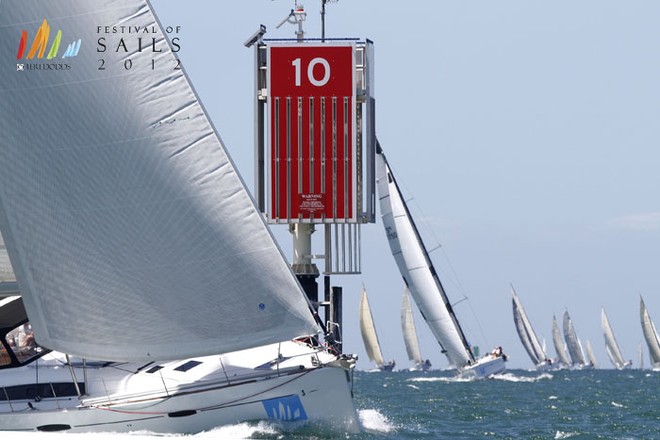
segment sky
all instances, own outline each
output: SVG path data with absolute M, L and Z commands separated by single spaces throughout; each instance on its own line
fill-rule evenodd
M 509 356 L 508 368 L 532 368 L 513 325 L 510 288 L 514 286 L 538 335 L 546 340 L 549 353 L 554 356 L 550 331 L 553 313 L 559 318 L 568 308 L 581 341 L 590 341 L 600 366 L 609 368 L 600 323 L 600 307 L 606 310 L 624 356 L 637 364 L 637 348 L 642 339 L 638 301 L 642 294 L 652 318 L 660 325 L 660 208 L 656 191 L 660 188 L 660 57 L 659 2 L 653 0 L 625 2 L 605 0 L 566 1 L 469 1 L 423 0 L 411 3 L 370 0 L 339 0 L 326 5 L 326 38 L 357 37 L 374 41 L 375 59 L 376 132 L 426 242 L 434 262 L 469 341 L 485 351 L 499 344 Z M 267 28 L 266 38 L 295 38 L 293 24 L 276 28 L 294 6 L 293 0 L 194 1 L 150 0 L 163 26 L 180 26 L 178 56 L 245 182 L 253 189 L 253 110 L 254 52 L 242 45 L 263 23 Z M 409 367 L 401 333 L 400 309 L 403 284 L 379 219 L 362 227 L 362 274 L 332 277 L 332 283 L 344 287 L 343 351 L 359 355 L 358 369 L 371 369 L 359 332 L 358 311 L 361 286 L 367 289 L 384 356 L 403 368 Z M 417 327 L 423 356 L 440 369 L 449 365 L 417 312 Z M 306 37 L 320 38 L 320 0 L 302 2 L 307 12 Z M 290 235 L 285 225 L 272 227 L 286 256 L 292 256 Z M 324 252 L 317 241 L 314 253 Z
M 600 323 L 600 308 L 605 307 L 624 356 L 637 362 L 637 348 L 642 339 L 639 315 L 640 294 L 656 322 L 660 319 L 660 209 L 657 192 L 660 187 L 660 112 L 659 3 L 654 1 L 471 1 L 418 1 L 414 3 L 340 0 L 326 5 L 326 36 L 369 38 L 375 47 L 376 132 L 429 248 L 441 247 L 431 254 L 450 299 L 456 304 L 456 312 L 469 341 L 487 351 L 499 344 L 510 357 L 509 368 L 532 368 L 514 329 L 510 288 L 513 284 L 536 330 L 554 357 L 550 330 L 553 313 L 559 318 L 567 308 L 582 342 L 590 341 L 600 366 L 609 368 Z M 236 2 L 151 0 L 162 25 L 180 25 L 180 59 L 245 182 L 253 189 L 253 50 L 242 45 L 262 24 L 267 27 L 266 38 L 294 38 L 295 25 L 276 27 L 295 5 L 291 0 L 253 0 Z M 401 368 L 409 367 L 400 328 L 401 280 L 378 215 L 378 222 L 362 226 L 362 274 L 332 277 L 332 283 L 344 288 L 344 351 L 359 354 L 359 369 L 371 369 L 359 332 L 358 310 L 361 287 L 366 286 L 385 359 L 394 359 Z M 419 315 L 415 316 L 423 355 L 440 369 L 449 365 Z M 301 2 L 307 11 L 306 37 L 320 38 L 320 1 Z M 292 256 L 290 236 L 285 225 L 273 227 L 286 256 Z

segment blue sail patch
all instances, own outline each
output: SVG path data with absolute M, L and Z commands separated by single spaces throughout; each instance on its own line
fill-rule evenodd
M 307 415 L 300 399 L 297 395 L 292 395 L 271 399 L 261 401 L 269 419 L 281 421 L 290 421 L 307 420 Z

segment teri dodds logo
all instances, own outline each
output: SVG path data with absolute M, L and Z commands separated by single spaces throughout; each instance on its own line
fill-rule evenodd
M 43 60 L 45 56 L 46 62 L 17 63 L 17 71 L 36 70 L 70 70 L 71 66 L 68 63 L 51 61 L 57 59 L 60 48 L 62 37 L 62 30 L 57 30 L 49 48 L 48 47 L 51 31 L 51 27 L 45 18 L 38 29 L 28 49 L 29 35 L 27 30 L 22 30 L 16 57 L 17 61 L 24 60 Z M 78 56 L 82 41 L 79 39 L 69 43 L 61 58 L 62 60 Z

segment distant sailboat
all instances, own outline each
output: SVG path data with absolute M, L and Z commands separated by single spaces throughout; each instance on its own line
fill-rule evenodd
M 660 338 L 643 300 L 640 295 L 640 315 L 643 334 L 648 347 L 651 364 L 652 369 L 657 371 L 660 370 Z
M 567 309 L 564 311 L 563 318 L 563 330 L 566 343 L 571 360 L 571 366 L 577 368 L 584 368 L 587 364 L 581 342 L 578 337 Z
M 555 316 L 553 314 L 552 329 L 552 336 L 553 342 L 558 359 L 561 364 L 566 367 L 569 367 L 571 364 L 562 335 Z
M 500 346 L 484 357 L 477 359 L 473 353 L 446 294 L 394 177 L 380 145 L 377 145 L 376 164 L 377 185 L 383 224 L 391 250 L 403 279 L 426 322 L 452 366 L 465 376 L 484 377 L 503 372 L 506 368 L 505 363 L 506 358 Z
M 376 331 L 365 287 L 362 290 L 360 306 L 360 326 L 362 337 L 369 359 L 374 362 L 380 370 L 387 371 L 392 371 L 395 365 L 394 360 L 387 363 L 384 360 Z
M 431 366 L 430 360 L 423 360 L 420 349 L 413 316 L 412 309 L 409 297 L 410 295 L 408 288 L 404 287 L 402 298 L 401 320 L 403 337 L 409 359 L 415 363 L 413 370 L 429 370 Z
M 625 361 L 623 357 L 604 308 L 601 308 L 601 325 L 604 336 L 607 355 L 615 368 L 620 369 L 626 368 L 632 365 L 632 361 Z
M 638 362 L 639 368 L 640 370 L 644 369 L 643 350 L 643 343 L 640 341 L 638 345 Z
M 523 345 L 533 363 L 537 369 L 549 369 L 554 364 L 547 356 L 544 348 L 539 341 L 537 336 L 517 295 L 512 285 L 511 288 L 514 323 L 518 334 Z
M 593 368 L 598 368 L 598 363 L 589 340 L 587 340 L 586 347 L 586 354 L 588 361 L 588 366 L 592 367 Z

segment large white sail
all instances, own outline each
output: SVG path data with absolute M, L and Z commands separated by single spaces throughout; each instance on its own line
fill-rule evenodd
M 649 356 L 653 369 L 660 369 L 660 338 L 643 300 L 640 295 L 640 315 L 643 334 L 649 350 Z
M 404 287 L 402 298 L 401 321 L 404 342 L 409 359 L 415 362 L 416 365 L 420 365 L 423 363 L 414 321 L 412 309 L 409 297 L 411 296 L 408 288 Z
M 366 289 L 363 288 L 361 293 L 360 312 L 360 329 L 367 354 L 370 360 L 376 363 L 379 368 L 383 366 L 385 362 L 382 353 L 378 339 L 373 318 L 369 304 Z
M 537 336 L 513 287 L 511 287 L 512 295 L 512 302 L 514 321 L 517 331 L 522 343 L 530 358 L 535 365 L 538 365 L 546 361 L 547 357 L 545 351 L 539 341 Z
M 76 58 L 20 61 L 23 71 L 14 63 L 4 63 L 0 93 L 0 134 L 0 226 L 30 320 L 41 345 L 79 356 L 113 360 L 172 359 L 231 351 L 281 341 L 318 331 L 305 296 L 260 215 L 183 70 L 179 69 L 176 57 L 146 0 L 83 1 L 79 0 L 40 1 L 2 0 L 0 4 L 0 53 L 15 55 L 23 29 L 32 37 L 45 22 L 53 34 L 61 29 L 62 45 L 81 40 Z M 105 26 L 148 30 L 140 46 L 137 39 L 112 33 L 100 35 Z M 99 36 L 106 37 L 107 52 L 97 53 Z M 55 66 L 46 70 L 30 70 L 44 64 Z
M 563 365 L 568 366 L 571 364 L 562 335 L 555 316 L 553 314 L 552 329 L 552 336 L 553 342 L 557 356 L 559 360 Z
M 376 159 L 376 169 L 377 183 L 382 219 L 391 250 L 405 283 L 430 329 L 451 364 L 459 369 L 475 361 L 468 344 L 434 268 L 389 167 L 382 151 L 379 147 Z
M 571 359 L 571 363 L 574 365 L 586 365 L 585 359 L 581 344 L 578 338 L 570 316 L 566 309 L 563 315 L 563 326 L 564 336 Z
M 616 340 L 608 318 L 604 308 L 601 308 L 601 325 L 605 340 L 606 349 L 609 357 L 615 367 L 619 369 L 624 368 L 626 362 L 623 357 L 618 344 Z

